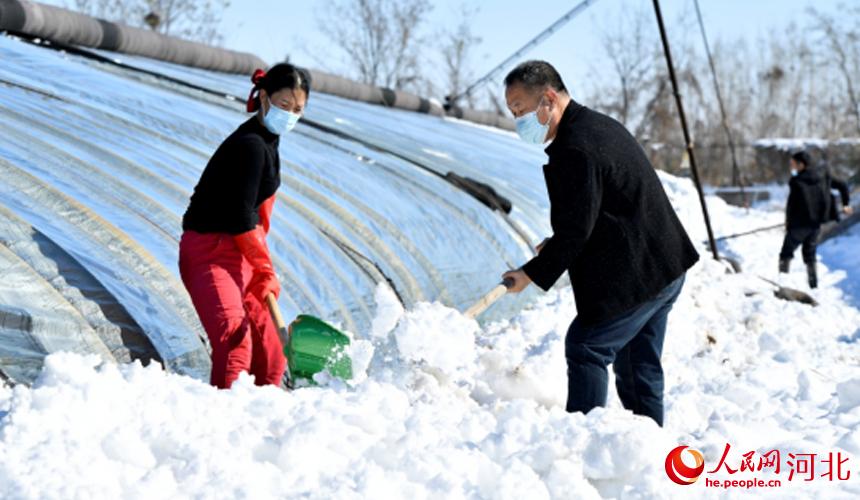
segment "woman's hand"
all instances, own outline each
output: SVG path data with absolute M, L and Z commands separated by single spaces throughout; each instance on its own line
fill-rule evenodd
M 263 303 L 267 295 L 271 293 L 278 297 L 280 289 L 279 284 L 265 240 L 265 233 L 261 225 L 252 230 L 233 236 L 235 242 L 243 256 L 250 264 L 253 269 L 253 274 L 246 291 L 250 293 Z
M 514 282 L 508 288 L 508 293 L 521 293 L 532 281 L 524 271 L 520 270 L 507 271 L 502 276 L 503 280 L 509 279 Z
M 248 286 L 247 291 L 265 305 L 266 297 L 271 293 L 276 299 L 279 297 L 280 287 L 278 279 L 273 270 L 255 270 Z

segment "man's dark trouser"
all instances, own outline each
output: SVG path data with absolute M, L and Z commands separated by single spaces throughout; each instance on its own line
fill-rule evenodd
M 800 228 L 791 228 L 787 230 L 780 254 L 780 260 L 790 260 L 798 247 L 802 245 L 802 254 L 804 263 L 813 265 L 816 261 L 816 250 L 820 227 L 802 227 Z
M 686 276 L 682 275 L 664 289 L 654 298 L 617 317 L 592 326 L 583 326 L 576 318 L 571 325 L 565 341 L 566 356 L 568 367 L 568 398 L 566 408 L 569 413 L 579 411 L 586 413 L 592 409 L 606 404 L 608 380 L 607 365 L 612 363 L 616 378 L 616 387 L 623 406 L 637 414 L 650 417 L 662 426 L 663 422 L 663 396 L 664 382 L 661 360 L 662 349 L 669 312 L 680 293 Z

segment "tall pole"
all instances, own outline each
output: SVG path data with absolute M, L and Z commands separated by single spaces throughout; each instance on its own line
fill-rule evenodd
M 704 25 L 698 0 L 694 0 L 698 21 L 704 44 L 706 53 L 710 68 L 713 83 L 721 115 L 722 125 L 728 141 L 732 163 L 732 184 L 740 187 L 742 196 L 745 201 L 744 187 L 741 181 L 740 174 L 733 137 L 730 129 L 720 88 L 718 81 L 714 63 Z
M 690 136 L 675 72 L 660 6 L 658 0 L 653 0 L 653 3 L 658 24 L 665 56 L 677 106 L 693 177 L 702 209 L 710 246 L 715 260 L 719 260 L 719 256 L 712 230 L 708 211 L 699 175 L 692 142 Z

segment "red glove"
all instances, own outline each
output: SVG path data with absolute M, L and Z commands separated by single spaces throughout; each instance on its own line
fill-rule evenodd
M 274 204 L 275 200 L 275 195 L 271 196 L 262 202 L 258 209 L 259 223 L 263 228 L 266 234 L 268 234 L 270 227 L 270 223 Z
M 278 297 L 280 288 L 265 241 L 265 233 L 261 225 L 252 230 L 233 236 L 235 241 L 245 259 L 249 261 L 253 269 L 253 275 L 246 291 L 264 303 L 267 295 L 271 293 Z

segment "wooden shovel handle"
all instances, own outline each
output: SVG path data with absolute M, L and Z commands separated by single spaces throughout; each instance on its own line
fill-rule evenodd
M 266 300 L 270 313 L 272 316 L 276 326 L 280 330 L 286 328 L 286 324 L 282 316 L 274 294 L 269 293 L 266 297 Z
M 282 343 L 283 348 L 286 349 L 290 342 L 290 334 L 286 324 L 283 319 L 274 294 L 269 293 L 266 297 L 266 302 Z M 289 367 L 289 363 L 285 364 L 286 385 L 287 389 L 293 389 L 293 378 Z
M 476 318 L 480 314 L 488 308 L 500 298 L 506 294 L 509 287 L 513 285 L 513 281 L 509 279 L 505 279 L 502 283 L 497 286 L 465 311 L 464 315 L 472 319 Z

